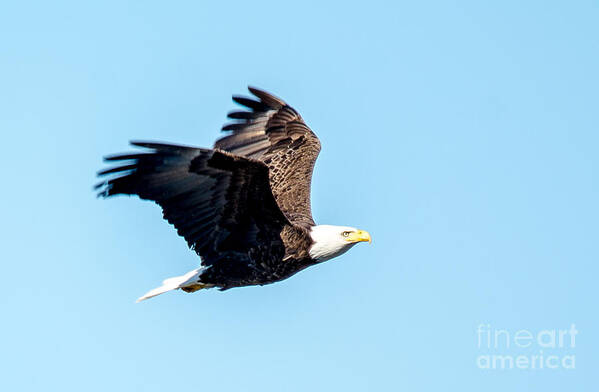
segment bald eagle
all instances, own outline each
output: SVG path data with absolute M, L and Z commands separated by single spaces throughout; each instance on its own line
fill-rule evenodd
M 130 143 L 145 150 L 132 153 L 104 157 L 107 162 L 116 162 L 117 166 L 99 172 L 102 182 L 96 185 L 100 197 L 119 195 L 136 195 L 143 199 L 154 201 L 162 207 L 163 215 L 201 258 L 201 267 L 181 276 L 166 279 L 162 285 L 139 298 L 138 302 L 172 290 L 180 289 L 186 292 L 215 287 L 224 290 L 236 287 L 268 284 L 283 280 L 308 267 L 341 255 L 357 243 L 372 240 L 368 232 L 351 227 L 315 224 L 311 214 L 310 189 L 313 168 L 321 147 L 319 140 L 296 111 L 282 100 L 264 91 L 249 87 L 252 98 L 234 96 L 233 101 L 245 107 L 242 111 L 232 111 L 227 116 L 235 121 L 221 128 L 228 134 L 216 141 L 213 150 L 180 145 L 135 141 Z

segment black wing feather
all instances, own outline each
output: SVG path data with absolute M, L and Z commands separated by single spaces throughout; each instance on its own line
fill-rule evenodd
M 274 259 L 282 256 L 283 248 L 280 232 L 288 222 L 276 203 L 270 189 L 267 166 L 261 162 L 219 151 L 175 145 L 145 142 L 132 142 L 133 145 L 150 149 L 148 153 L 126 154 L 107 157 L 107 161 L 121 161 L 125 164 L 99 172 L 100 177 L 111 173 L 112 177 L 97 185 L 99 196 L 108 197 L 119 194 L 137 195 L 141 198 L 157 202 L 163 209 L 164 218 L 176 227 L 177 231 L 202 258 L 204 265 L 212 265 L 219 260 L 228 258 L 229 254 L 250 254 L 257 249 L 268 249 L 273 252 L 278 251 L 282 255 L 272 255 Z
M 290 222 L 305 227 L 313 226 L 310 202 L 310 187 L 313 168 L 321 147 L 318 139 L 305 123 L 296 110 L 289 106 L 282 100 L 264 91 L 249 86 L 249 91 L 260 100 L 234 96 L 233 101 L 247 107 L 251 111 L 237 111 L 229 113 L 228 117 L 242 121 L 226 124 L 222 129 L 232 133 L 216 141 L 215 147 L 235 154 L 262 161 L 269 167 L 269 179 L 273 195 L 278 205 Z

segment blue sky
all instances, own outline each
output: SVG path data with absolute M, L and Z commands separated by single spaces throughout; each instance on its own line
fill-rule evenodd
M 3 390 L 89 391 L 238 390 L 246 391 L 367 390 L 596 391 L 598 299 L 599 139 L 599 7 L 595 1 L 326 2 L 124 2 L 8 2 L 0 4 L 0 127 L 2 134 L 3 265 L 0 382 Z M 152 203 L 124 197 L 106 201 L 96 199 L 91 189 L 103 155 L 128 150 L 129 139 L 148 139 L 211 146 L 233 105 L 229 96 L 244 92 L 248 83 L 272 91 L 294 105 L 324 144 L 314 175 L 312 202 L 316 222 L 355 226 L 372 232 L 373 245 L 359 245 L 340 258 L 307 270 L 284 282 L 259 288 L 169 294 L 135 305 L 134 299 L 166 278 L 190 271 L 199 261 Z M 575 347 L 542 350 L 545 355 L 576 355 L 576 369 L 480 369 L 476 361 L 482 354 L 535 355 L 542 347 L 485 349 L 476 345 L 479 324 L 511 332 L 565 329 L 574 324 L 579 332 Z

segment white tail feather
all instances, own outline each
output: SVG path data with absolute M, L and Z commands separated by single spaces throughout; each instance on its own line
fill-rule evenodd
M 156 288 L 149 291 L 141 297 L 135 302 L 140 302 L 147 299 L 151 298 L 169 291 L 175 290 L 193 285 L 199 283 L 199 278 L 201 274 L 204 270 L 204 268 L 199 268 L 186 273 L 185 275 L 169 278 L 163 281 L 162 286 Z

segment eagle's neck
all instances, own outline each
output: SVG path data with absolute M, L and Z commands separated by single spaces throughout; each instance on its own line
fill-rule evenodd
M 319 225 L 311 227 L 310 233 L 313 243 L 309 250 L 310 257 L 318 262 L 322 262 L 338 256 L 346 252 L 356 244 L 354 243 L 349 243 L 343 239 L 342 234 L 346 227 L 342 226 L 322 225 Z

